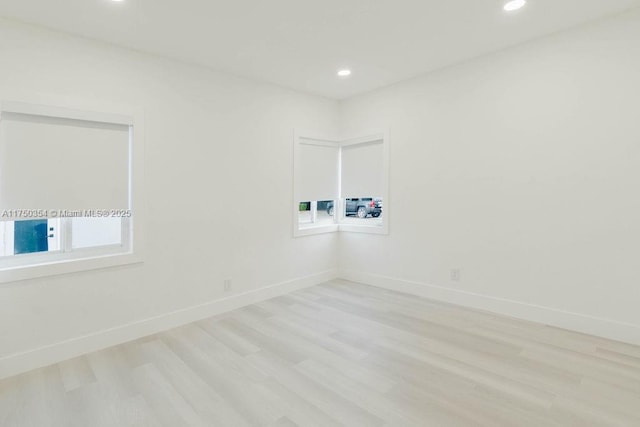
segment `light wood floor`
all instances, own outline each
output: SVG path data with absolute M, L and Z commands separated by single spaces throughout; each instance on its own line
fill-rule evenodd
M 95 353 L 0 382 L 0 426 L 231 426 L 486 426 L 640 426 L 640 348 L 629 345 L 426 300 L 413 296 L 342 281 L 334 281 L 140 340 Z

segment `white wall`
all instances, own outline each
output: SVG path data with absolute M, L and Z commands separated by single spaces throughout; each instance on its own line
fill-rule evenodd
M 146 149 L 146 257 L 145 264 L 0 285 L 0 376 L 3 361 L 16 354 L 222 298 L 224 278 L 232 277 L 235 294 L 337 269 L 335 253 L 336 234 L 292 239 L 292 145 L 294 128 L 315 129 L 335 133 L 338 125 L 338 110 L 336 102 L 230 76 L 144 54 L 7 21 L 0 21 L 0 100 L 37 99 L 44 103 L 86 100 L 143 108 L 145 113 Z
M 145 109 L 146 141 L 147 250 L 145 264 L 0 285 L 0 375 L 41 363 L 45 359 L 65 356 L 45 347 L 114 328 L 107 338 L 84 342 L 90 347 L 123 338 L 117 327 L 152 318 L 133 334 L 181 320 L 179 313 L 163 324 L 152 319 L 205 302 L 223 301 L 223 278 L 233 277 L 235 294 L 301 278 L 333 271 L 338 264 L 334 249 L 339 245 L 341 271 L 344 276 L 523 317 L 640 343 L 640 291 L 639 246 L 640 119 L 640 13 L 636 11 L 611 20 L 541 40 L 352 99 L 342 104 L 94 42 L 0 20 L 0 99 L 38 99 L 45 103 L 90 99 Z M 391 133 L 391 235 L 329 234 L 297 239 L 291 238 L 292 130 L 299 128 L 331 133 L 340 127 L 347 136 L 388 126 Z M 462 268 L 462 281 L 450 281 L 451 268 Z M 194 312 L 205 315 L 209 306 Z
M 362 129 L 386 127 L 390 128 L 391 164 L 390 236 L 343 233 L 340 237 L 340 268 L 343 276 L 584 331 L 640 343 L 640 191 L 640 11 L 636 10 L 619 17 L 559 34 L 348 100 L 342 106 L 345 133 L 356 134 Z M 461 268 L 461 282 L 453 282 L 449 274 L 452 268 Z

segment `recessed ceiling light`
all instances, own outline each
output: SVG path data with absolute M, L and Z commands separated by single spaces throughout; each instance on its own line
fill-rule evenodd
M 351 75 L 352 74 L 351 70 L 347 69 L 342 69 L 337 72 L 337 75 L 340 77 L 347 77 Z
M 526 0 L 511 0 L 504 5 L 504 10 L 509 12 L 517 10 L 521 8 L 526 5 Z

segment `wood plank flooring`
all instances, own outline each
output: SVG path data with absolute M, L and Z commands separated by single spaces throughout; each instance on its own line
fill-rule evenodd
M 279 426 L 536 426 L 640 426 L 640 347 L 436 302 L 409 295 L 344 281 L 333 281 L 189 325 L 1 381 L 0 386 L 0 426 L 110 426 Z

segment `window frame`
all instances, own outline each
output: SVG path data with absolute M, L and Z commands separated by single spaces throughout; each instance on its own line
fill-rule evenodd
M 61 218 L 61 250 L 44 253 L 23 254 L 0 258 L 0 283 L 5 283 L 50 276 L 106 268 L 143 262 L 144 218 L 143 180 L 144 176 L 144 116 L 141 109 L 118 105 L 96 105 L 95 103 L 79 102 L 68 104 L 44 105 L 30 101 L 0 101 L 0 112 L 28 114 L 37 116 L 90 121 L 129 126 L 129 207 L 132 213 L 131 218 L 123 218 L 122 227 L 122 245 L 112 245 L 90 248 L 71 249 L 71 218 Z M 123 113 L 114 113 L 109 111 L 123 111 Z M 62 250 L 67 243 L 67 251 Z M 62 222 L 67 222 L 63 227 Z
M 388 130 L 378 130 L 365 133 L 361 136 L 348 138 L 334 138 L 322 136 L 316 133 L 296 130 L 294 134 L 293 188 L 293 204 L 294 208 L 293 225 L 293 236 L 297 237 L 336 232 L 348 232 L 385 235 L 389 234 L 389 134 Z M 334 224 L 330 225 L 306 226 L 301 227 L 298 221 L 298 211 L 299 203 L 296 199 L 296 182 L 298 178 L 300 165 L 296 161 L 298 157 L 297 152 L 302 139 L 308 139 L 335 145 L 339 148 L 338 165 L 338 184 L 337 195 L 338 199 L 334 201 Z M 373 143 L 382 140 L 383 158 L 383 165 L 382 174 L 383 190 L 381 195 L 365 195 L 373 197 L 380 196 L 383 200 L 383 213 L 380 225 L 358 224 L 348 220 L 345 214 L 345 204 L 342 192 L 342 147 Z M 317 205 L 317 201 L 311 201 L 312 205 L 312 218 L 318 213 L 313 211 Z

